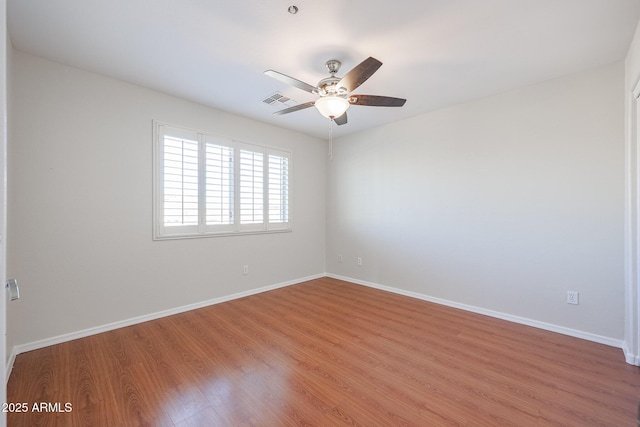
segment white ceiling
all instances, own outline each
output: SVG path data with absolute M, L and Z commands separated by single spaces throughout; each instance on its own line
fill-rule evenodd
M 277 110 L 261 101 L 277 90 L 301 103 L 315 99 L 311 94 L 286 85 L 262 74 L 270 68 L 314 85 L 328 75 L 324 64 L 329 58 L 343 61 L 339 77 L 371 55 L 385 64 L 355 92 L 406 98 L 408 103 L 402 108 L 352 106 L 348 124 L 333 129 L 334 138 L 469 100 L 624 59 L 640 15 L 640 0 L 625 0 L 283 0 L 8 0 L 8 29 L 15 49 L 205 104 L 212 107 L 327 139 L 329 122 L 314 108 L 280 116 L 271 114 Z M 295 16 L 286 11 L 293 3 L 300 9 Z

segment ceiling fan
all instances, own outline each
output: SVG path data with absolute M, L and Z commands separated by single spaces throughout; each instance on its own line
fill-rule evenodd
M 315 106 L 322 115 L 334 121 L 339 125 L 347 124 L 347 116 L 346 111 L 351 105 L 370 106 L 399 107 L 405 105 L 406 99 L 382 96 L 355 94 L 351 93 L 375 73 L 382 64 L 379 60 L 369 57 L 351 70 L 342 78 L 335 76 L 341 65 L 340 61 L 334 59 L 326 62 L 326 66 L 331 76 L 320 80 L 316 87 L 273 70 L 266 70 L 265 74 L 287 84 L 319 96 L 318 99 L 278 111 L 273 114 L 279 115 L 286 114 Z

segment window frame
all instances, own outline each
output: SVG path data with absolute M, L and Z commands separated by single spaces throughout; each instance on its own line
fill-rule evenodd
M 292 172 L 293 156 L 291 151 L 238 141 L 233 139 L 154 120 L 153 125 L 153 240 L 179 239 L 239 235 L 288 232 L 292 231 Z M 165 136 L 194 141 L 198 143 L 198 225 L 181 225 L 169 226 L 164 223 L 164 144 Z M 206 149 L 208 144 L 230 148 L 233 154 L 232 181 L 232 224 L 207 224 Z M 262 154 L 262 223 L 241 223 L 240 204 L 240 149 Z M 269 216 L 270 191 L 269 180 L 270 176 L 269 161 L 271 155 L 286 158 L 287 168 L 285 194 L 280 196 L 287 208 L 287 221 L 271 222 Z

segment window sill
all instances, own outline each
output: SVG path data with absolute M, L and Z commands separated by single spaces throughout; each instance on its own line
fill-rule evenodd
M 285 229 L 263 230 L 232 231 L 211 233 L 187 234 L 176 234 L 161 236 L 154 236 L 153 241 L 174 240 L 219 237 L 240 236 L 249 235 L 272 234 L 288 233 L 294 231 L 290 228 Z

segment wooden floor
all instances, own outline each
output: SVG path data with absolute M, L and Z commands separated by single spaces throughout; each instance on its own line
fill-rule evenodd
M 18 355 L 8 385 L 8 402 L 28 404 L 28 413 L 8 413 L 8 426 L 309 426 L 436 426 L 459 425 L 482 426 L 634 426 L 640 393 L 640 369 L 625 363 L 622 350 L 331 279 L 324 278 Z M 34 412 L 33 405 L 56 412 Z

